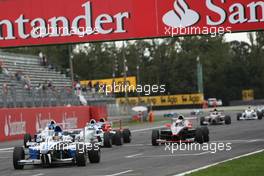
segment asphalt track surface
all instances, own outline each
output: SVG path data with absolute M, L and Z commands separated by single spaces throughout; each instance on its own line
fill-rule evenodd
M 24 170 L 14 170 L 12 163 L 12 147 L 21 145 L 23 141 L 4 142 L 0 144 L 0 175 L 3 176 L 84 176 L 116 176 L 120 175 L 133 176 L 139 176 L 143 175 L 150 176 L 168 176 L 177 174 L 204 166 L 210 164 L 262 149 L 264 148 L 264 120 L 242 121 L 236 121 L 235 112 L 228 112 L 232 117 L 232 125 L 227 125 L 209 126 L 210 134 L 210 143 L 231 143 L 231 151 L 218 151 L 215 153 L 210 152 L 210 150 L 186 151 L 174 151 L 174 153 L 168 150 L 165 151 L 165 146 L 151 146 L 151 128 L 162 126 L 162 122 L 149 125 L 131 126 L 133 139 L 131 144 L 126 144 L 122 146 L 115 146 L 112 148 L 102 148 L 101 161 L 99 164 L 92 164 L 88 163 L 86 167 L 68 166 L 70 165 L 48 168 L 43 168 L 39 166 L 25 166 Z

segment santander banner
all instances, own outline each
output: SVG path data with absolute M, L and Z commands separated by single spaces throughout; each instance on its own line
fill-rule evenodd
M 129 39 L 150 38 L 197 34 L 220 33 L 259 30 L 264 30 L 264 0 L 161 0 L 146 0 L 142 1 L 138 0 L 54 0 L 6 0 L 0 2 L 0 47 L 6 47 L 53 44 L 78 43 L 96 41 L 121 40 Z
M 107 111 L 105 106 L 76 106 L 71 107 L 66 107 L 32 108 L 9 108 L 0 110 L 0 142 L 9 140 L 18 139 L 23 139 L 24 134 L 29 133 L 33 135 L 38 131 L 45 128 L 48 123 L 52 120 L 54 120 L 58 123 L 62 123 L 61 124 L 62 129 L 68 129 L 83 128 L 90 119 L 94 119 L 98 120 L 103 118 L 107 119 Z

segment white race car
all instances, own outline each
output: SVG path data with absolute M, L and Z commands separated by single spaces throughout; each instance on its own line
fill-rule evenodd
M 258 120 L 256 119 L 261 120 L 263 118 L 263 114 L 259 112 L 255 109 L 251 107 L 248 107 L 243 113 L 239 113 L 237 114 L 237 118 L 238 122 L 240 120 Z
M 25 165 L 41 165 L 44 167 L 48 167 L 55 164 L 75 164 L 78 166 L 85 166 L 88 158 L 91 163 L 100 163 L 100 145 L 97 140 L 96 136 L 89 135 L 89 137 L 86 136 L 84 131 L 84 138 L 74 142 L 72 137 L 68 135 L 63 135 L 63 131 L 61 130 L 59 126 L 56 126 L 54 130 L 48 130 L 49 134 L 45 136 L 44 141 L 34 142 L 28 142 L 27 147 L 29 148 L 19 147 L 15 147 L 13 153 L 13 165 L 15 169 L 23 169 Z
M 231 124 L 231 117 L 227 115 L 224 114 L 223 111 L 219 111 L 216 109 L 212 110 L 208 116 L 202 116 L 200 119 L 200 123 L 201 127 L 203 125 L 207 125 L 211 124 L 209 125 L 223 124 L 227 124 L 227 125 Z
M 152 145 L 155 146 L 159 145 L 161 143 L 176 143 L 180 142 L 185 143 L 196 142 L 201 144 L 205 142 L 209 142 L 209 129 L 206 127 L 199 127 L 195 129 L 193 129 L 192 123 L 188 120 L 183 117 L 184 116 L 180 116 L 177 118 L 171 120 L 173 120 L 171 124 L 167 124 L 165 125 L 166 127 L 162 129 L 158 130 L 153 130 L 152 133 Z

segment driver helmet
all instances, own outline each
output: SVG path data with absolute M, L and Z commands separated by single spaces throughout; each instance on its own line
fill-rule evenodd
M 56 122 L 53 120 L 52 119 L 48 126 L 49 131 L 50 130 L 54 130 L 56 126 Z
M 178 120 L 184 120 L 184 118 L 181 114 L 178 118 Z

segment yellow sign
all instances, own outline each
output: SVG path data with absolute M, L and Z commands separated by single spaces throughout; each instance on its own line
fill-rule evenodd
M 140 103 L 138 102 L 145 104 L 152 104 L 152 106 L 165 106 L 184 105 L 198 105 L 203 103 L 204 99 L 204 95 L 202 94 L 181 94 L 183 95 L 178 95 L 160 96 L 156 96 L 140 97 L 140 99 L 137 97 L 132 97 L 128 98 L 128 103 L 131 105 L 136 105 Z M 116 100 L 118 104 L 124 104 L 126 103 L 126 99 L 124 98 L 117 98 Z
M 114 78 L 106 79 L 90 80 L 86 80 L 80 81 L 80 84 L 86 86 L 88 85 L 89 81 L 91 81 L 92 85 L 93 86 L 97 84 L 98 82 L 100 86 L 101 85 L 106 85 L 108 89 L 109 88 L 112 87 L 115 82 L 116 87 L 117 86 L 124 87 L 126 84 L 129 87 L 129 86 L 133 86 L 135 87 L 137 86 L 136 81 L 136 77 L 134 76 L 130 76 L 126 78 L 126 83 L 125 85 L 124 82 L 124 77 L 121 77 L 113 79 Z M 122 90 L 124 91 L 124 89 L 119 89 Z
M 254 100 L 254 90 L 253 89 L 249 89 L 247 90 L 243 90 L 242 93 L 242 97 L 243 101 L 247 101 Z

